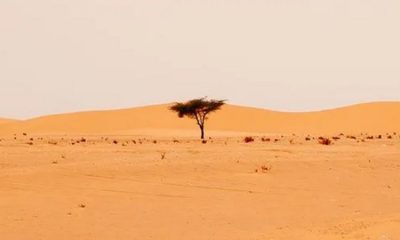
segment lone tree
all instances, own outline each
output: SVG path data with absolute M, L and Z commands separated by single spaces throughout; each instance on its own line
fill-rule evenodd
M 177 112 L 180 118 L 186 117 L 185 116 L 196 120 L 199 127 L 201 131 L 201 139 L 205 139 L 204 129 L 205 131 L 205 122 L 208 118 L 209 114 L 218 110 L 225 104 L 226 100 L 208 100 L 205 98 L 201 98 L 197 99 L 194 99 L 184 103 L 177 103 L 170 107 L 170 110 Z

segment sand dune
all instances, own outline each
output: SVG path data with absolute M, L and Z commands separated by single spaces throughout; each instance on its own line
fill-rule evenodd
M 13 123 L 17 122 L 17 120 L 8 119 L 4 118 L 0 118 L 0 125 L 4 124 Z
M 342 108 L 317 112 L 301 113 L 288 113 L 272 111 L 261 109 L 229 105 L 224 106 L 220 112 L 212 115 L 206 126 L 208 130 L 243 132 L 274 133 L 325 134 L 366 132 L 371 133 L 386 133 L 400 130 L 400 102 L 382 102 L 376 103 L 361 104 Z M 120 110 L 85 112 L 46 116 L 0 126 L 0 134 L 9 134 L 21 132 L 26 132 L 40 134 L 96 134 L 129 133 L 139 130 L 150 129 L 154 130 L 169 129 L 197 130 L 195 123 L 189 119 L 178 119 L 174 113 L 168 110 L 168 104 Z

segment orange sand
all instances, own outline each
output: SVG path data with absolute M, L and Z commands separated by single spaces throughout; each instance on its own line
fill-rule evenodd
M 365 132 L 372 134 L 396 131 L 400 131 L 400 102 L 388 102 L 386 103 L 374 103 L 358 105 L 326 111 L 306 113 L 289 113 L 277 112 L 253 108 L 235 106 L 231 105 L 224 106 L 220 112 L 211 115 L 206 127 L 209 130 L 240 132 L 279 133 L 320 134 L 357 133 Z M 187 119 L 178 119 L 175 113 L 168 110 L 168 105 L 154 106 L 120 110 L 76 113 L 41 117 L 4 126 L 0 126 L 0 134 L 11 134 L 21 132 L 53 134 L 120 134 L 133 133 L 138 130 L 149 129 L 158 130 L 162 129 L 191 130 L 197 130 L 193 120 Z
M 400 240 L 400 132 L 392 133 L 399 128 L 400 103 L 375 103 L 316 113 L 292 114 L 232 106 L 228 106 L 210 118 L 208 135 L 213 137 L 204 145 L 198 139 L 198 131 L 192 120 L 181 120 L 167 110 L 166 105 L 124 110 L 58 115 L 0 125 L 0 184 L 0 240 L 11 240 L 113 240 L 117 239 L 236 240 L 263 239 L 273 240 L 334 240 L 338 239 L 375 240 Z M 353 140 L 342 136 L 329 147 L 318 144 L 318 135 L 337 136 L 341 132 L 348 134 L 355 132 Z M 244 144 L 242 135 L 247 133 L 256 136 L 254 142 Z M 362 132 L 382 134 L 382 139 L 368 139 Z M 304 138 L 308 133 L 313 133 L 308 141 Z M 271 140 L 261 141 L 263 134 Z

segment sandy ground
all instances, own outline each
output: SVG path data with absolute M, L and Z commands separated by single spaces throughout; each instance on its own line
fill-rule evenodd
M 0 142 L 0 240 L 29 240 L 78 239 L 82 240 L 149 239 L 230 239 L 302 239 L 306 240 L 341 239 L 365 239 L 388 240 L 400 239 L 400 139 L 398 135 L 382 139 L 366 140 L 364 136 L 357 136 L 358 140 L 343 137 L 329 146 L 320 145 L 315 138 L 305 142 L 304 136 L 269 136 L 272 142 L 264 142 L 258 137 L 252 143 L 243 143 L 243 137 L 219 137 L 204 144 L 192 138 L 147 137 L 141 140 L 139 136 L 91 136 L 79 142 L 80 137 L 54 136 L 18 136 L 16 138 L 2 138 Z

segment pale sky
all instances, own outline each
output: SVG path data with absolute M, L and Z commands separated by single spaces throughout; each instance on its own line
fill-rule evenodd
M 45 114 L 87 110 L 122 108 L 170 102 L 205 96 L 228 99 L 230 103 L 286 111 L 311 111 L 370 101 L 400 100 L 400 0 L 185 0 L 0 0 L 0 117 L 28 118 Z

